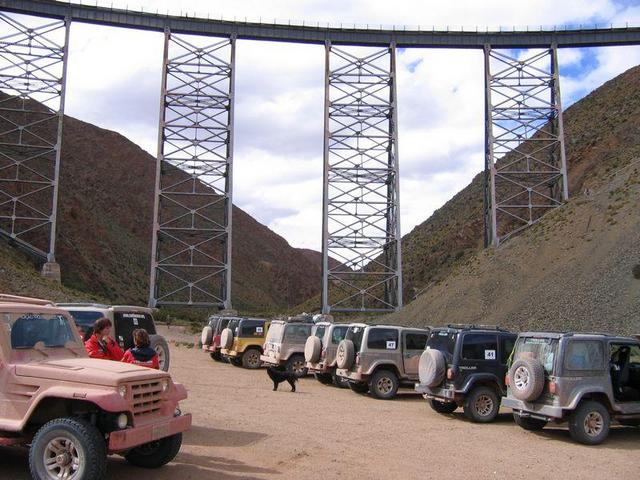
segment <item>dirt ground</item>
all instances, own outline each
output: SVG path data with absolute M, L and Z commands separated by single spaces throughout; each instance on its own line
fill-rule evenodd
M 111 457 L 108 478 L 145 480 L 208 479 L 310 479 L 357 478 L 370 479 L 387 478 L 420 479 L 436 477 L 485 479 L 490 478 L 595 478 L 638 479 L 637 461 L 640 450 L 640 428 L 613 428 L 609 439 L 602 446 L 588 447 L 572 443 L 565 428 L 549 428 L 540 433 L 525 432 L 513 424 L 510 413 L 504 411 L 497 422 L 485 426 L 469 423 L 459 411 L 451 415 L 440 415 L 432 411 L 420 396 L 406 392 L 393 401 L 382 401 L 320 384 L 312 378 L 300 380 L 296 393 L 291 393 L 287 384 L 275 392 L 264 370 L 252 371 L 214 362 L 201 350 L 173 345 L 171 372 L 175 380 L 184 383 L 189 391 L 189 399 L 181 405 L 182 410 L 193 414 L 193 428 L 185 434 L 182 450 L 172 463 L 159 470 L 149 471 L 132 467 L 119 457 Z M 0 452 L 0 478 L 16 480 L 29 479 L 26 450 L 2 448 Z

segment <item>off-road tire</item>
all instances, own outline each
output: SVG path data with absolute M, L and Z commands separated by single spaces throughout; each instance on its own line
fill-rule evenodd
M 219 362 L 223 362 L 224 360 L 220 351 L 218 350 L 214 352 L 212 352 L 210 353 L 210 357 L 215 361 Z
M 444 414 L 450 414 L 454 412 L 459 406 L 454 402 L 441 402 L 433 399 L 429 399 L 429 404 L 433 410 L 439 413 Z
M 347 369 L 347 370 L 351 368 L 355 361 L 355 348 L 353 342 L 350 340 L 344 339 L 339 342 L 336 354 L 336 363 L 339 369 Z
M 485 423 L 492 422 L 497 416 L 500 406 L 500 397 L 493 388 L 485 386 L 478 386 L 469 392 L 465 397 L 463 407 L 464 415 L 470 420 L 477 423 Z
M 317 381 L 324 385 L 331 385 L 333 381 L 332 378 L 331 374 L 321 373 L 314 373 L 314 376 Z
M 334 368 L 331 374 L 333 384 L 335 387 L 344 389 L 349 388 L 349 383 L 347 379 L 343 377 L 338 376 L 335 368 Z
M 201 344 L 204 346 L 208 346 L 211 344 L 213 337 L 213 329 L 209 326 L 205 326 L 202 331 L 201 338 Z
M 249 369 L 257 369 L 261 367 L 261 363 L 260 359 L 261 351 L 255 348 L 249 348 L 243 353 L 241 361 L 244 368 Z
M 514 421 L 517 425 L 526 430 L 531 431 L 540 431 L 549 423 L 545 420 L 534 418 L 528 417 L 524 417 L 514 412 L 513 415 Z
M 348 387 L 354 392 L 360 394 L 365 394 L 369 391 L 369 387 L 367 383 L 361 382 L 363 383 L 348 382 Z
M 242 362 L 242 358 L 234 357 L 228 357 L 229 362 L 234 366 L 237 367 L 241 367 L 243 366 Z
M 47 480 L 56 478 L 56 474 L 48 474 L 45 464 L 45 451 L 51 448 L 54 440 L 61 439 L 72 442 L 73 448 L 77 455 L 84 460 L 80 468 L 81 472 L 77 480 L 102 480 L 106 478 L 107 460 L 107 453 L 106 444 L 99 430 L 87 421 L 77 418 L 58 418 L 48 422 L 39 429 L 33 438 L 29 451 L 29 465 L 32 478 L 37 479 Z
M 151 335 L 150 338 L 150 348 L 154 349 L 157 352 L 160 370 L 164 371 L 168 371 L 170 366 L 170 351 L 169 346 L 167 342 L 162 336 L 158 335 Z
M 583 400 L 569 417 L 569 430 L 572 438 L 577 442 L 588 445 L 596 445 L 602 443 L 607 437 L 609 433 L 610 423 L 610 415 L 607 408 L 601 402 L 590 400 Z
M 521 401 L 530 402 L 535 400 L 541 396 L 545 383 L 545 374 L 543 366 L 539 361 L 527 358 L 522 358 L 515 361 L 508 372 L 511 391 L 514 397 Z
M 233 332 L 230 328 L 226 328 L 222 330 L 221 335 L 221 340 L 220 344 L 222 349 L 228 349 L 232 346 L 233 342 Z
M 399 380 L 396 374 L 390 370 L 383 369 L 375 371 L 369 382 L 369 391 L 375 398 L 383 400 L 390 400 L 396 396 L 399 385 Z
M 304 352 L 305 362 L 316 363 L 320 358 L 321 353 L 322 349 L 322 344 L 321 339 L 314 335 L 308 337 L 305 343 Z
M 295 354 L 290 356 L 285 365 L 286 371 L 293 374 L 298 378 L 304 377 L 308 374 L 308 370 L 305 363 L 303 354 Z
M 161 467 L 173 460 L 180 450 L 182 442 L 182 433 L 178 433 L 171 436 L 163 438 L 159 440 L 145 444 L 131 450 L 125 455 L 125 459 L 131 464 L 139 467 L 152 469 Z
M 446 374 L 446 362 L 443 353 L 436 349 L 426 349 L 420 356 L 418 369 L 420 383 L 432 388 L 440 385 L 444 381 Z

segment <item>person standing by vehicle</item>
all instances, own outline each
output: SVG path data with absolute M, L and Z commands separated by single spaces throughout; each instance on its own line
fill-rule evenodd
M 126 363 L 130 363 L 150 368 L 159 369 L 159 364 L 158 355 L 154 349 L 150 348 L 150 340 L 147 331 L 143 329 L 137 329 L 133 331 L 133 338 L 135 347 L 128 350 L 124 355 L 122 361 Z
M 112 324 L 109 319 L 103 317 L 97 320 L 94 324 L 92 335 L 85 342 L 85 347 L 88 353 L 91 358 L 119 361 L 123 358 L 124 352 L 110 335 Z

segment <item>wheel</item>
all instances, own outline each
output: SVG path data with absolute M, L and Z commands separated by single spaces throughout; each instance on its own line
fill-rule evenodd
M 162 336 L 158 335 L 152 335 L 150 339 L 150 347 L 154 349 L 158 355 L 158 359 L 160 370 L 167 371 L 169 370 L 170 362 L 170 352 L 168 344 Z
M 287 372 L 292 373 L 298 378 L 301 378 L 307 375 L 308 371 L 305 365 L 304 355 L 297 354 L 291 356 L 286 363 L 285 367 Z
M 500 398 L 496 392 L 492 388 L 484 386 L 480 386 L 475 388 L 465 396 L 463 408 L 465 416 L 471 420 L 478 423 L 487 423 L 493 421 L 496 417 L 498 413 L 500 405 Z
M 369 387 L 368 384 L 364 383 L 360 383 L 348 382 L 348 386 L 353 392 L 361 394 L 365 394 L 369 391 Z
M 125 459 L 132 465 L 144 468 L 158 468 L 166 464 L 175 458 L 181 447 L 182 439 L 182 432 L 168 437 L 136 447 L 125 455 Z
M 107 453 L 105 441 L 98 429 L 87 421 L 76 418 L 59 418 L 50 421 L 41 427 L 33 438 L 29 452 L 29 466 L 33 479 L 50 480 L 62 478 L 67 478 L 75 480 L 101 480 L 106 477 L 107 459 Z
M 333 385 L 339 388 L 343 388 L 344 389 L 349 388 L 349 383 L 347 379 L 343 377 L 338 376 L 336 373 L 336 369 L 334 368 L 331 374 Z
M 513 396 L 522 401 L 529 402 L 536 400 L 542 393 L 545 383 L 545 373 L 542 364 L 538 361 L 527 358 L 522 358 L 515 361 L 509 371 L 510 387 Z
M 545 427 L 548 422 L 545 420 L 528 417 L 524 417 L 514 412 L 513 415 L 515 423 L 522 428 L 529 431 L 540 431 Z
M 228 357 L 229 361 L 233 366 L 238 367 L 242 367 L 242 358 L 232 357 Z
M 261 355 L 260 351 L 254 348 L 250 348 L 245 351 L 242 356 L 242 367 L 249 369 L 257 369 L 261 367 L 260 355 Z
M 391 371 L 387 370 L 378 370 L 373 375 L 369 383 L 369 390 L 376 398 L 384 400 L 392 399 L 396 394 L 399 387 L 399 381 L 397 375 Z
M 443 414 L 450 414 L 454 412 L 459 406 L 454 402 L 443 402 L 432 399 L 429 399 L 429 403 L 432 409 L 437 412 Z
M 216 352 L 212 352 L 211 351 L 210 356 L 214 361 L 221 362 L 224 360 L 219 350 L 214 351 Z
M 443 353 L 436 349 L 426 349 L 421 355 L 419 361 L 418 370 L 420 383 L 428 386 L 429 387 L 435 387 L 439 385 L 444 381 L 446 374 L 446 362 Z
M 587 400 L 580 403 L 576 410 L 569 416 L 569 430 L 572 438 L 579 443 L 590 445 L 594 445 L 602 443 L 608 435 L 610 424 L 610 415 L 606 407 L 601 402 Z
M 331 374 L 315 373 L 314 372 L 314 376 L 316 380 L 325 385 L 331 385 L 333 381 L 332 378 Z

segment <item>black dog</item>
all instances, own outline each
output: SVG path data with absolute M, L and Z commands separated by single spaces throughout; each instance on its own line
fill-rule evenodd
M 286 381 L 290 384 L 292 393 L 296 391 L 295 383 L 297 382 L 297 377 L 292 373 L 287 372 L 281 367 L 268 367 L 267 370 L 268 375 L 273 382 L 274 386 L 272 391 L 277 391 L 279 384 Z

